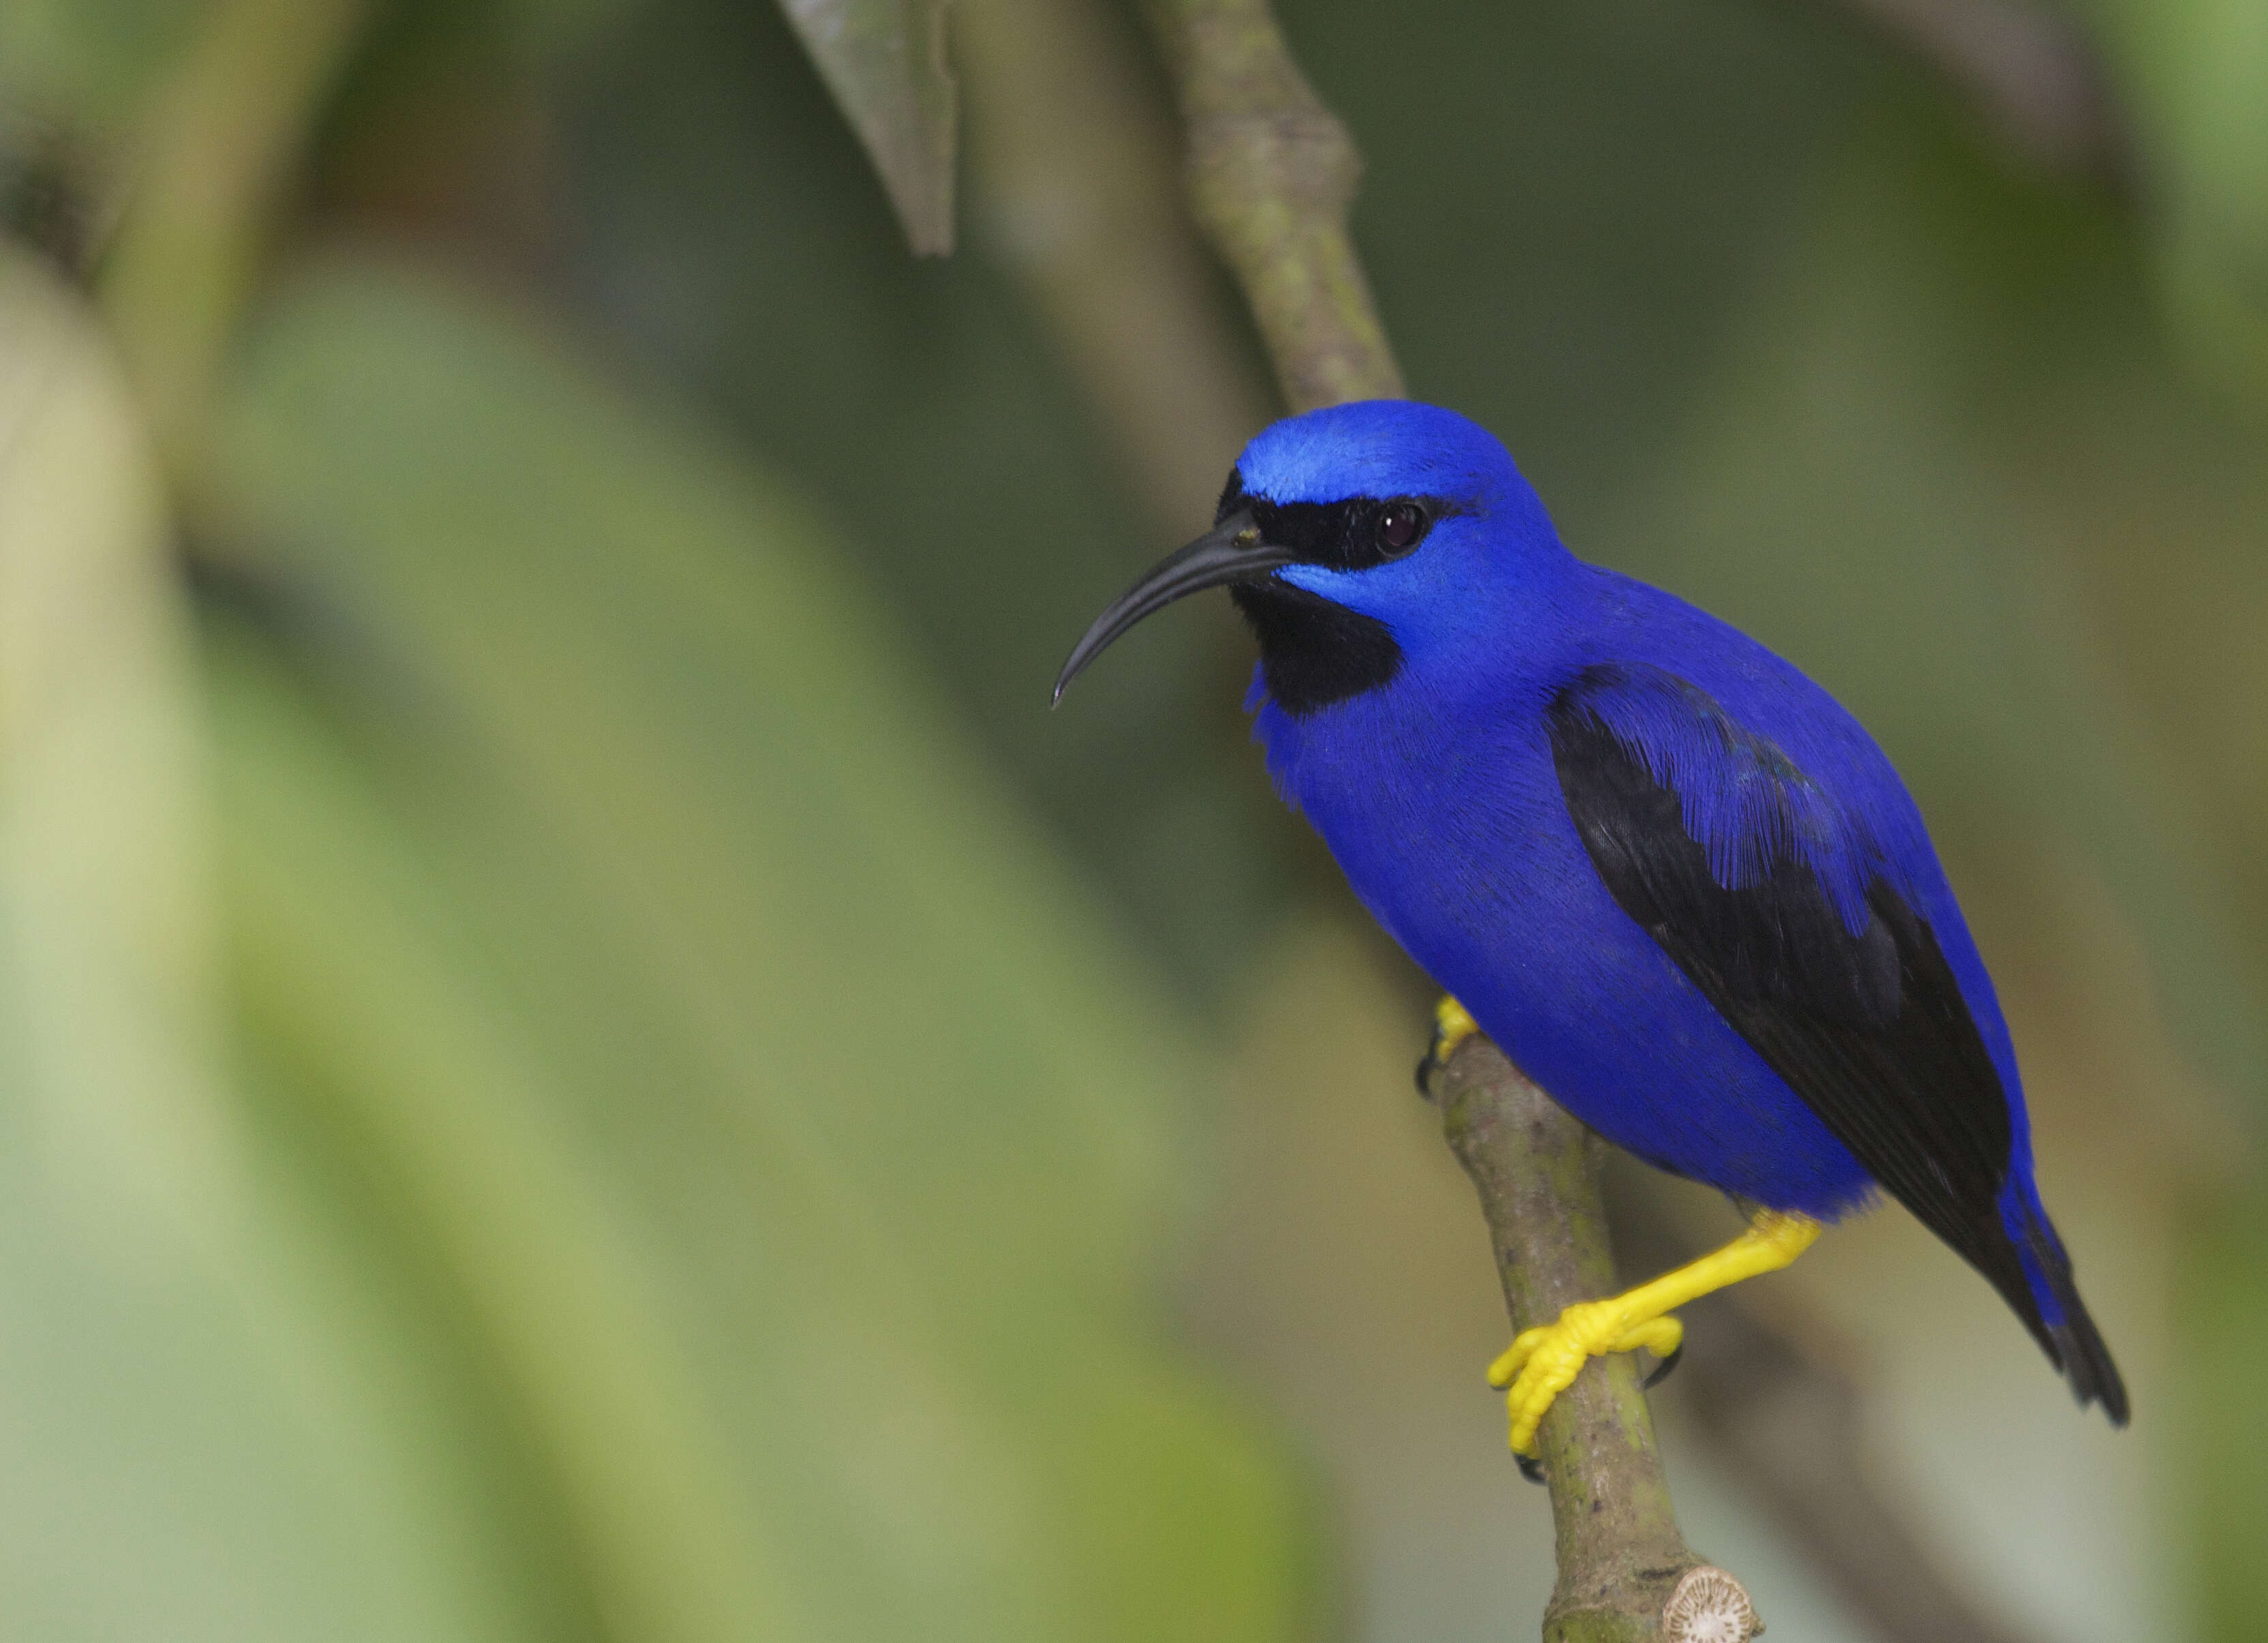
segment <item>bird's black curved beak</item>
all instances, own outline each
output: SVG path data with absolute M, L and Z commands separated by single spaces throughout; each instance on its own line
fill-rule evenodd
M 1117 637 L 1148 615 L 1186 595 L 1211 587 L 1257 578 L 1294 561 L 1292 552 L 1264 541 L 1250 511 L 1239 509 L 1204 535 L 1165 559 L 1102 612 L 1069 655 L 1054 686 L 1053 700 L 1057 702 L 1069 684 Z

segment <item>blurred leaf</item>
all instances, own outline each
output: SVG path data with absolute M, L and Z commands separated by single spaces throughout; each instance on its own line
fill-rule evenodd
M 0 262 L 0 1638 L 156 1637 L 233 1643 L 303 1638 L 502 1639 L 516 1635 L 487 1586 L 456 1558 L 468 1539 L 453 1457 L 419 1418 L 415 1373 L 360 1296 L 341 1288 L 324 1216 L 245 1126 L 226 1075 L 201 711 L 151 458 L 117 367 L 81 304 L 17 259 Z
M 28 105 L 45 117 L 109 128 L 129 123 L 136 100 L 188 37 L 211 0 L 10 0 L 0 11 L 0 113 L 11 103 Z
M 122 1164 L 138 1149 L 151 1185 L 135 1194 L 166 1225 L 212 1224 L 222 1199 L 217 1004 L 198 750 L 185 630 L 166 559 L 166 521 L 139 424 L 112 356 L 83 306 L 32 265 L 0 250 L 0 758 L 6 760 L 9 994 L 24 1018 L 5 1041 L 25 1060 L 15 1092 L 55 1097 L 81 1080 L 91 1106 L 45 1114 L 50 1140 L 86 1146 L 88 1159 Z M 130 1004 L 136 1026 L 124 1035 L 97 1021 Z
M 297 179 L 308 133 L 364 28 L 370 0 L 218 0 L 147 114 L 134 195 L 105 260 L 101 281 L 104 308 L 172 478 L 191 506 L 202 499 L 202 446 L 215 386 L 236 320 L 259 276 L 261 254 L 279 205 Z
M 1152 1267 L 1181 1164 L 1174 1138 L 1197 1057 L 1154 984 L 1113 949 L 1059 863 L 998 792 L 856 593 L 828 569 L 811 517 L 697 425 L 622 394 L 434 280 L 361 268 L 301 290 L 256 336 L 226 435 L 236 498 L 261 526 L 288 629 L 337 714 L 364 799 L 293 819 L 296 776 L 246 785 L 230 818 L 252 932 L 247 1006 L 314 1102 L 337 1105 L 462 1291 L 485 1361 L 551 1463 L 571 1544 L 622 1635 L 747 1635 L 759 1606 L 656 1608 L 678 1580 L 674 1523 L 715 1499 L 709 1568 L 740 1533 L 768 1578 L 764 1635 L 946 1639 L 1280 1639 L 1300 1620 L 1292 1509 L 1275 1465 L 1150 1336 Z
M 2265 1635 L 2257 1578 L 2263 1501 L 2268 1499 L 2268 1405 L 2261 1396 L 2257 1365 L 2268 1347 L 2268 1313 L 2259 1299 L 2268 1289 L 2268 1197 L 2256 1182 L 2235 1192 L 2199 1196 L 2185 1219 L 2188 1237 L 2176 1300 L 2189 1328 L 2191 1345 L 2177 1359 L 2186 1396 L 2179 1439 L 2186 1468 L 2177 1493 L 2182 1528 L 2193 1536 L 2183 1573 L 2191 1578 L 2196 1635 L 2214 1643 L 2255 1643 Z
M 736 1491 L 648 1300 L 658 1285 L 618 1231 L 605 1192 L 561 1146 L 541 1107 L 542 1078 L 484 992 L 484 980 L 446 940 L 432 885 L 276 665 L 239 641 L 218 647 L 217 673 L 239 976 L 252 1037 L 274 1076 L 294 1082 L 372 1170 L 394 1184 L 419 1238 L 438 1247 L 563 1497 L 577 1582 L 622 1635 L 661 1639 L 795 1635 Z
M 941 255 L 951 252 L 954 239 L 954 165 L 955 144 L 955 88 L 945 58 L 945 0 L 781 0 L 783 10 L 867 151 L 916 254 Z
M 2160 230 L 2166 286 L 2192 361 L 2203 372 L 2247 392 L 2256 409 L 2268 408 L 2268 9 L 2255 0 L 2089 0 L 2085 7 L 2115 70 L 2141 138 L 2154 217 Z

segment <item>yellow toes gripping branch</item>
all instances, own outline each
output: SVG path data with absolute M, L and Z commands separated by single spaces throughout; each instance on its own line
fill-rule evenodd
M 1416 1081 L 1418 1093 L 1431 1100 L 1431 1079 L 1442 1069 L 1462 1043 L 1480 1032 L 1477 1023 L 1454 996 L 1443 996 L 1435 1008 L 1435 1022 L 1428 1050 L 1416 1068 Z
M 1523 1331 L 1489 1369 L 1490 1384 L 1507 1390 L 1511 1448 L 1522 1456 L 1533 1455 L 1536 1428 L 1558 1394 L 1572 1383 L 1587 1357 L 1643 1348 L 1665 1359 L 1682 1344 L 1683 1325 L 1668 1313 L 1702 1295 L 1788 1264 L 1817 1238 L 1822 1225 L 1805 1217 L 1765 1212 L 1754 1217 L 1750 1230 L 1723 1248 L 1616 1297 L 1567 1307 L 1556 1323 Z M 1445 1000 L 1439 1013 L 1444 1021 L 1454 1000 Z
M 1444 1065 L 1459 1047 L 1479 1031 L 1477 1024 L 1459 1000 L 1453 996 L 1445 995 L 1435 1006 L 1435 1022 L 1430 1052 L 1431 1058 L 1435 1065 Z
M 1536 1428 L 1559 1393 L 1571 1384 L 1589 1356 L 1644 1349 L 1667 1360 L 1683 1344 L 1683 1324 L 1668 1313 L 1702 1295 L 1789 1264 L 1818 1237 L 1821 1224 L 1806 1217 L 1763 1211 L 1753 1217 L 1750 1229 L 1723 1248 L 1616 1297 L 1569 1306 L 1555 1323 L 1523 1331 L 1488 1370 L 1490 1385 L 1507 1390 L 1511 1448 L 1521 1456 L 1533 1455 Z M 1456 997 L 1445 995 L 1436 1006 L 1432 1040 L 1418 1072 L 1421 1092 L 1430 1072 L 1444 1066 L 1462 1044 L 1480 1028 Z

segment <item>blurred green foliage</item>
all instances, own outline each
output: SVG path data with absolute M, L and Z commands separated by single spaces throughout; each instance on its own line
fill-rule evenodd
M 322 281 L 287 303 L 251 344 L 231 464 L 288 600 L 306 587 L 309 621 L 349 626 L 387 694 L 333 709 L 381 743 L 405 711 L 428 727 L 420 756 L 372 748 L 373 802 L 428 880 L 374 903 L 359 860 L 293 857 L 357 830 L 291 813 L 297 774 L 244 726 L 248 836 L 232 858 L 248 904 L 247 1011 L 265 1043 L 342 1104 L 341 1122 L 439 1233 L 569 1497 L 563 1507 L 601 1611 L 639 1635 L 1270 1635 L 1284 1629 L 1286 1506 L 1219 1411 L 1160 1367 L 1135 1316 L 1159 1205 L 1175 1170 L 1164 1120 L 1189 1072 L 1171 1010 L 1140 971 L 1101 943 L 1042 840 L 971 771 L 949 719 L 925 711 L 884 624 L 805 545 L 824 538 L 807 513 L 696 426 L 616 397 L 547 343 L 422 280 L 366 271 Z M 447 1017 L 394 988 L 433 988 L 449 936 L 464 943 L 459 1008 L 487 991 L 521 1056 L 505 1092 L 446 1086 L 464 1044 L 390 1044 L 385 1023 Z M 373 964 L 354 932 L 424 899 L 460 928 L 401 931 L 397 970 Z M 560 1261 L 597 1219 L 633 1245 L 640 1269 L 591 1293 L 608 1261 Z M 781 1566 L 762 1605 L 732 1589 L 747 1564 Z M 1184 1585 L 1157 1577 L 1196 1561 L 1213 1578 Z M 480 1216 L 452 1235 L 449 1206 L 479 1205 Z
M 1204 618 L 1148 626 L 1054 719 L 1045 683 L 1091 611 L 1189 522 L 1144 519 L 992 230 L 976 223 L 950 262 L 915 262 L 864 152 L 784 16 L 746 0 L 372 0 L 238 254 L 258 269 L 173 504 L 99 307 L 17 247 L 0 263 L 0 1636 L 1290 1639 L 1322 1629 L 1317 1510 L 1280 1443 L 1174 1344 L 1164 1295 L 1214 1179 L 1217 1053 L 1313 902 L 1341 895 L 1319 851 L 1275 809 L 1233 709 L 1247 654 Z M 1370 161 L 1356 228 L 1412 387 L 1502 431 L 1580 551 L 1658 580 L 1762 635 L 1851 701 L 1912 779 L 2003 976 L 2047 1035 L 2146 1048 L 2036 1092 L 2042 1118 L 2154 1182 L 2180 1256 L 2178 1448 L 2156 1448 L 2185 1516 L 2110 1502 L 2193 1572 L 2198 1636 L 2254 1636 L 2247 1525 L 2268 1507 L 2268 1432 L 2243 1367 L 2268 1294 L 2268 1207 L 2235 1146 L 2259 1117 L 2268 966 L 2268 21 L 2250 1 L 2091 0 L 2124 183 L 2039 174 L 1955 92 L 1823 3 L 1287 0 L 1293 44 Z M 284 0 L 18 0 L 0 11 L 0 162 L 77 191 L 91 237 L 135 213 L 194 48 Z M 164 279 L 102 288 L 114 330 L 163 338 Z
M 202 0 L 89 0 L 84 4 L 36 0 L 0 12 L 0 72 L 4 72 L 11 115 L 83 122 L 111 133 L 129 126 L 167 65 L 187 45 L 206 6 Z

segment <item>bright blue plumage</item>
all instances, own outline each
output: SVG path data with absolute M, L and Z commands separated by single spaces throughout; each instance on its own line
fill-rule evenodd
M 2123 1419 L 2125 1398 L 2036 1195 L 2019 1068 L 1992 988 L 1911 799 L 1880 748 L 1825 691 L 1752 639 L 1673 596 L 1572 557 L 1500 443 L 1465 418 L 1423 404 L 1375 401 L 1279 422 L 1246 448 L 1222 505 L 1224 523 L 1098 623 L 1065 675 L 1148 608 L 1200 586 L 1229 583 L 1263 643 L 1249 705 L 1277 786 L 1326 839 L 1362 903 L 1539 1085 L 1607 1138 L 1653 1163 L 1768 1208 L 1833 1220 L 1888 1187 L 1997 1284 L 2075 1386 Z

